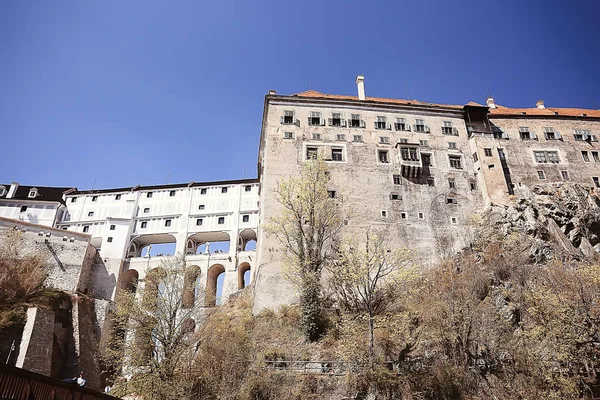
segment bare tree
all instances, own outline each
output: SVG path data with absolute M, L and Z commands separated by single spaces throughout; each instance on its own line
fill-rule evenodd
M 369 326 L 369 360 L 373 362 L 374 352 L 374 342 L 375 320 L 376 316 L 386 312 L 393 303 L 396 298 L 398 280 L 417 275 L 414 267 L 411 252 L 405 248 L 392 251 L 387 240 L 387 231 L 381 231 L 374 233 L 367 231 L 364 246 L 355 239 L 348 239 L 341 242 L 338 249 L 338 259 L 331 265 L 331 285 L 341 304 L 346 310 L 356 313 L 366 313 Z
M 194 353 L 200 338 L 195 328 L 202 315 L 203 307 L 190 301 L 188 291 L 195 289 L 186 280 L 186 267 L 183 257 L 177 256 L 162 262 L 160 266 L 147 273 L 144 285 L 138 284 L 136 292 L 120 291 L 117 308 L 115 313 L 116 325 L 112 344 L 106 354 L 106 363 L 121 370 L 121 375 L 132 377 L 126 385 L 117 385 L 116 393 L 120 395 L 133 394 L 144 397 L 150 395 L 166 399 L 186 397 L 193 386 L 191 370 Z
M 322 288 L 321 281 L 322 271 L 327 262 L 332 259 L 331 244 L 343 226 L 343 197 L 329 190 L 330 174 L 327 165 L 320 156 L 317 160 L 307 161 L 302 165 L 299 176 L 294 176 L 279 182 L 274 192 L 275 199 L 283 206 L 282 214 L 271 219 L 267 227 L 267 232 L 276 236 L 284 250 L 284 259 L 289 277 L 299 290 L 302 315 L 302 326 L 309 341 L 316 341 L 323 334 L 322 300 Z

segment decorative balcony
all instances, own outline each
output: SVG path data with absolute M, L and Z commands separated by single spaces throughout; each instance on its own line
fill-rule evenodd
M 398 148 L 397 161 L 401 168 L 402 175 L 407 178 L 415 178 L 420 176 L 423 168 L 423 164 L 419 146 L 418 144 L 400 143 L 395 146 Z

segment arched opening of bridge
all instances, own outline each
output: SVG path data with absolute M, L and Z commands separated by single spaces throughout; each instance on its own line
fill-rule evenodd
M 127 292 L 132 293 L 136 293 L 138 283 L 139 275 L 138 271 L 134 269 L 130 269 L 130 270 L 125 271 L 123 278 L 123 287 Z
M 208 269 L 206 285 L 205 304 L 206 306 L 211 307 L 221 303 L 220 298 L 222 293 L 225 270 L 224 266 L 220 264 L 214 264 Z
M 147 235 L 141 235 L 133 239 L 130 244 L 127 257 L 150 257 L 171 256 L 175 254 L 176 244 L 176 239 L 173 235 L 167 234 L 151 234 Z
M 186 251 L 187 254 L 212 254 L 229 253 L 230 245 L 230 237 L 228 233 L 219 231 L 217 232 L 201 232 L 191 235 L 188 240 Z
M 257 235 L 255 231 L 251 229 L 246 229 L 241 231 L 239 235 L 241 242 L 241 246 L 240 251 L 252 251 L 256 249 L 256 245 Z
M 182 302 L 182 308 L 192 308 L 194 307 L 197 296 L 198 287 L 197 283 L 200 276 L 200 268 L 196 265 L 192 265 L 186 267 L 184 279 L 184 284 Z
M 244 289 L 250 282 L 250 277 L 251 271 L 250 273 L 251 268 L 249 263 L 245 262 L 244 262 L 239 265 L 238 270 L 238 289 Z
M 159 293 L 164 289 L 163 279 L 165 275 L 165 271 L 161 268 L 155 268 L 149 272 L 146 276 L 142 300 L 142 308 L 148 311 L 148 321 L 135 331 L 135 345 L 139 351 L 137 352 L 140 356 L 138 360 L 133 360 L 136 365 L 144 365 L 151 356 L 154 347 L 151 332 L 154 327 L 155 320 L 152 318 L 157 309 Z

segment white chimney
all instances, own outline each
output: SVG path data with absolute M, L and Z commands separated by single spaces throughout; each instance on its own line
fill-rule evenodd
M 274 90 L 269 90 L 269 93 L 267 94 L 272 95 L 276 95 L 276 91 Z
M 19 183 L 17 182 L 12 182 L 10 188 L 6 197 L 8 200 L 8 198 L 12 198 L 15 196 L 18 186 L 19 188 Z
M 536 107 L 539 109 L 545 109 L 544 100 L 538 100 L 536 103 Z
M 493 97 L 489 97 L 486 99 L 486 103 L 489 108 L 496 108 L 496 105 Z
M 365 100 L 365 95 L 364 80 L 364 76 L 362 75 L 358 75 L 356 78 L 356 83 L 358 91 L 358 99 L 361 100 Z

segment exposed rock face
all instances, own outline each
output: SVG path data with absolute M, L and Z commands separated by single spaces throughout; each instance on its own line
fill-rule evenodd
M 552 239 L 568 252 L 576 258 L 593 257 L 600 251 L 600 199 L 595 191 L 577 184 L 564 184 L 553 187 L 541 186 L 533 187 L 530 198 L 517 198 L 513 204 L 506 206 L 492 206 L 484 216 L 488 226 L 496 228 L 506 236 L 513 232 L 519 232 L 524 233 L 536 239 L 536 245 L 532 247 L 532 257 L 537 261 L 542 261 L 548 257 L 550 250 L 548 242 Z

